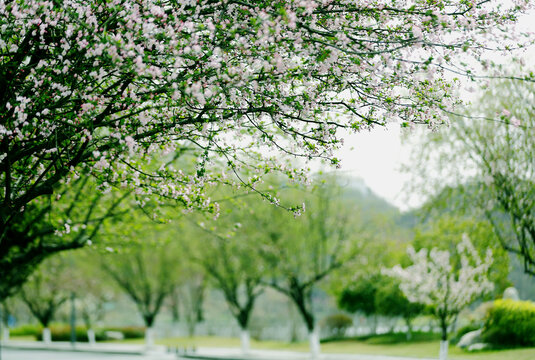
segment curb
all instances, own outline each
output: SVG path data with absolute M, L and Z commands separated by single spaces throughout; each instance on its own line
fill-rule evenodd
M 90 346 L 83 344 L 81 346 L 71 346 L 68 342 L 62 343 L 43 344 L 21 343 L 12 342 L 4 343 L 0 342 L 2 348 L 7 349 L 11 349 L 33 351 L 52 351 L 91 353 L 117 355 L 148 356 L 161 358 L 161 360 L 166 359 L 218 360 L 279 360 L 283 359 L 296 360 L 311 360 L 310 354 L 297 352 L 287 352 L 281 353 L 268 351 L 256 353 L 252 352 L 246 355 L 238 353 L 229 353 L 227 348 L 220 349 L 222 354 L 201 353 L 190 352 L 186 349 L 172 348 L 168 348 L 161 346 L 153 349 L 147 350 L 142 347 L 124 348 L 123 349 L 104 346 Z M 317 360 L 355 360 L 359 359 L 374 360 L 435 360 L 433 359 L 420 359 L 398 356 L 389 356 L 362 354 L 343 354 L 323 353 L 318 356 Z M 211 348 L 210 352 L 217 351 L 216 348 Z
M 5 349 L 27 350 L 30 351 L 34 350 L 37 351 L 60 351 L 73 352 L 96 353 L 106 354 L 129 355 L 147 355 L 154 354 L 165 354 L 165 351 L 160 351 L 148 350 L 150 351 L 131 349 L 120 349 L 106 348 L 95 346 L 96 347 L 81 346 L 83 347 L 59 344 L 55 345 L 27 344 L 2 343 L 1 347 Z

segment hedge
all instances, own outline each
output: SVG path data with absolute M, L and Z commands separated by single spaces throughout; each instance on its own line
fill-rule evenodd
M 125 339 L 132 339 L 143 338 L 145 334 L 145 328 L 137 326 L 126 326 L 122 327 L 110 327 L 95 329 L 95 336 L 97 341 L 107 340 L 106 335 L 106 331 L 112 331 L 121 332 Z M 35 337 L 38 341 L 42 340 L 42 325 L 27 324 L 10 329 L 10 335 L 15 336 L 26 336 L 30 335 Z M 52 341 L 70 341 L 71 329 L 69 325 L 65 324 L 52 324 L 50 327 Z M 84 326 L 76 326 L 76 340 L 80 342 L 88 342 L 87 332 L 87 328 Z
M 144 338 L 145 334 L 145 329 L 147 328 L 140 326 L 124 326 L 122 327 L 105 328 L 104 331 L 114 331 L 121 332 L 123 335 L 125 339 L 133 339 Z
M 71 341 L 71 327 L 68 325 L 51 325 L 50 327 L 51 337 L 52 341 Z M 76 342 L 88 342 L 87 329 L 85 326 L 76 326 Z M 96 330 L 95 335 L 96 341 L 106 340 L 105 333 L 101 330 Z M 42 331 L 36 337 L 40 342 L 42 339 Z
M 42 326 L 37 324 L 24 324 L 26 325 L 22 325 L 12 328 L 9 329 L 10 336 L 38 336 L 42 331 Z
M 493 305 L 488 311 L 485 320 L 482 336 L 484 341 L 493 344 L 503 346 L 535 346 L 535 303 L 528 301 L 516 301 L 508 299 L 506 300 L 496 300 Z

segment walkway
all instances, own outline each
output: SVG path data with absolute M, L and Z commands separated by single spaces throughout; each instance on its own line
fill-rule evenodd
M 176 348 L 170 349 L 163 346 L 158 346 L 148 349 L 143 345 L 122 344 L 108 343 L 98 343 L 94 345 L 90 345 L 85 343 L 77 343 L 74 347 L 68 342 L 54 342 L 50 344 L 43 344 L 42 342 L 30 341 L 8 341 L 2 343 L 2 348 L 24 350 L 44 350 L 54 352 L 79 352 L 88 353 L 134 355 L 164 360 L 170 359 L 183 358 L 205 360 L 301 360 L 310 360 L 310 354 L 306 353 L 287 351 L 265 350 L 252 350 L 245 356 L 239 348 L 214 348 L 204 347 L 196 349 L 184 349 Z M 333 354 L 323 353 L 316 360 L 433 360 L 429 359 L 376 355 L 350 354 Z
M 200 348 L 193 354 L 189 354 L 182 356 L 187 358 L 205 360 L 215 359 L 250 360 L 311 360 L 310 354 L 306 353 L 287 351 L 265 350 L 252 350 L 245 356 L 239 348 Z M 402 357 L 377 355 L 351 354 L 343 354 L 321 353 L 317 359 L 320 360 L 434 360 L 432 359 Z

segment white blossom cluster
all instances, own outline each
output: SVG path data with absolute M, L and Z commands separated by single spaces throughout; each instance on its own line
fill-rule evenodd
M 408 254 L 413 264 L 405 268 L 398 265 L 390 269 L 383 269 L 384 273 L 400 280 L 400 288 L 410 301 L 432 306 L 437 314 L 448 316 L 456 314 L 477 298 L 489 292 L 494 288 L 494 284 L 488 279 L 488 273 L 493 261 L 491 249 L 487 250 L 485 258 L 481 258 L 466 234 L 464 234 L 461 241 L 457 246 L 455 255 L 458 259 L 458 263 L 454 261 L 455 257 L 448 251 L 434 248 L 430 250 L 424 248 L 417 252 L 412 247 L 408 247 Z
M 445 121 L 445 113 L 461 100 L 453 96 L 457 81 L 445 75 L 471 76 L 472 70 L 463 66 L 465 57 L 477 60 L 495 44 L 514 42 L 509 26 L 529 6 L 526 0 L 505 6 L 501 1 L 421 0 L 404 1 L 392 0 L 339 1 L 321 0 L 264 1 L 70 0 L 0 0 L 0 143 L 0 181 L 4 187 L 0 201 L 10 208 L 6 212 L 16 211 L 63 180 L 85 171 L 100 179 L 103 188 L 125 186 L 135 188 L 140 199 L 153 195 L 181 200 L 188 207 L 211 205 L 202 188 L 207 184 L 224 181 L 222 172 L 210 168 L 216 160 L 236 174 L 251 170 L 253 182 L 241 179 L 251 190 L 264 174 L 278 169 L 293 178 L 303 176 L 301 169 L 293 169 L 280 161 L 282 154 L 306 158 L 319 157 L 337 163 L 334 153 L 341 143 L 338 129 L 360 130 L 398 120 L 404 125 L 425 124 L 433 127 Z M 197 150 L 198 161 L 193 172 L 175 168 L 165 155 L 192 148 Z M 163 158 L 163 166 L 147 164 Z

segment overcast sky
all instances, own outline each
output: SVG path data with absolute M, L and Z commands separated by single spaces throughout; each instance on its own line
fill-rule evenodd
M 339 171 L 352 176 L 362 178 L 370 189 L 375 193 L 403 210 L 408 208 L 403 191 L 404 182 L 409 179 L 409 175 L 401 172 L 401 165 L 407 162 L 410 154 L 410 146 L 401 144 L 400 129 L 398 124 L 391 124 L 386 128 L 378 127 L 370 131 L 364 131 L 357 134 L 352 134 L 344 137 L 344 146 L 337 155 L 342 161 L 342 166 Z

